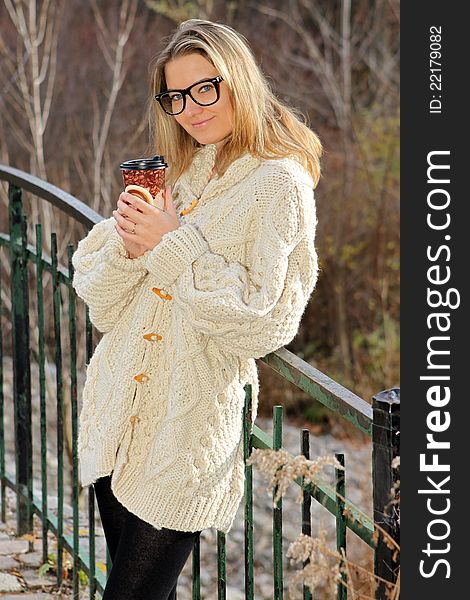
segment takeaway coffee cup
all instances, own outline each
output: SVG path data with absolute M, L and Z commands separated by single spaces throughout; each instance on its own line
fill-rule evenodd
M 145 158 L 129 160 L 120 164 L 120 168 L 122 173 L 125 191 L 137 196 L 157 207 L 163 209 L 163 204 L 162 193 L 165 187 L 165 170 L 168 166 L 165 162 L 163 156 L 157 155 L 152 158 Z

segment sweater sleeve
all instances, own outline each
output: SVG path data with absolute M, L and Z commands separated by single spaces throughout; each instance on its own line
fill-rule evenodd
M 127 259 L 127 251 L 124 243 L 115 228 L 115 220 L 113 216 L 94 225 L 85 238 L 79 241 L 77 248 L 72 257 L 72 262 L 74 269 L 72 284 L 78 296 L 82 298 L 89 307 L 90 320 L 98 330 L 104 333 L 112 329 L 117 322 L 125 307 L 130 303 L 143 280 L 148 274 L 145 264 L 147 253 L 135 259 Z
M 184 312 L 184 316 L 197 332 L 207 335 L 226 353 L 232 353 L 241 358 L 259 358 L 289 343 L 297 333 L 302 315 L 316 283 L 318 268 L 316 251 L 314 245 L 316 221 L 313 187 L 290 180 L 288 187 L 283 184 L 264 206 L 254 229 L 257 235 L 249 260 L 249 268 L 236 261 L 229 262 L 222 256 L 209 250 L 208 243 L 197 226 L 187 223 L 163 236 L 161 241 L 148 255 L 147 266 L 163 287 L 170 291 L 177 306 Z

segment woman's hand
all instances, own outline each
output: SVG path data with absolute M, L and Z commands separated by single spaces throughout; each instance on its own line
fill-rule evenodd
M 174 206 L 171 190 L 169 186 L 165 189 L 164 199 L 165 203 L 165 210 L 161 210 L 133 195 L 125 192 L 121 192 L 117 205 L 118 209 L 112 212 L 117 222 L 116 227 L 117 232 L 121 236 L 131 258 L 135 258 L 152 249 L 159 244 L 164 234 L 180 227 L 180 222 Z

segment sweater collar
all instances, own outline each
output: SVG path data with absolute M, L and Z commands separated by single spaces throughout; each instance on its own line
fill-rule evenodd
M 223 192 L 236 184 L 243 179 L 256 168 L 260 165 L 261 160 L 250 153 L 246 152 L 232 163 L 221 177 L 217 176 L 209 181 L 210 175 L 215 164 L 217 149 L 215 144 L 207 144 L 198 151 L 188 169 L 188 183 L 193 195 L 198 198 L 204 193 L 204 201 Z

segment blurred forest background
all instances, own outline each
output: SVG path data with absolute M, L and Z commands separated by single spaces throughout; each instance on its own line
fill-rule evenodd
M 324 144 L 323 174 L 315 194 L 319 221 L 317 242 L 321 271 L 319 281 L 305 314 L 301 330 L 288 348 L 368 401 L 374 393 L 399 384 L 399 0 L 296 0 L 248 2 L 241 0 L 0 0 L 0 161 L 43 178 L 84 201 L 103 216 L 110 216 L 122 188 L 119 162 L 144 155 L 148 144 L 149 63 L 178 23 L 189 18 L 206 18 L 227 23 L 245 36 L 277 95 L 299 109 Z M 288 384 L 282 384 L 266 365 L 259 365 L 263 395 L 259 413 L 271 414 L 271 405 L 282 402 L 290 417 L 329 423 L 325 410 Z M 59 255 L 66 258 L 66 244 L 83 238 L 85 231 L 50 206 L 30 200 L 32 241 L 36 219 L 43 223 L 46 247 L 52 231 L 60 227 Z M 8 226 L 6 186 L 2 186 L 1 230 Z M 8 268 L 6 255 L 2 255 L 2 268 Z

